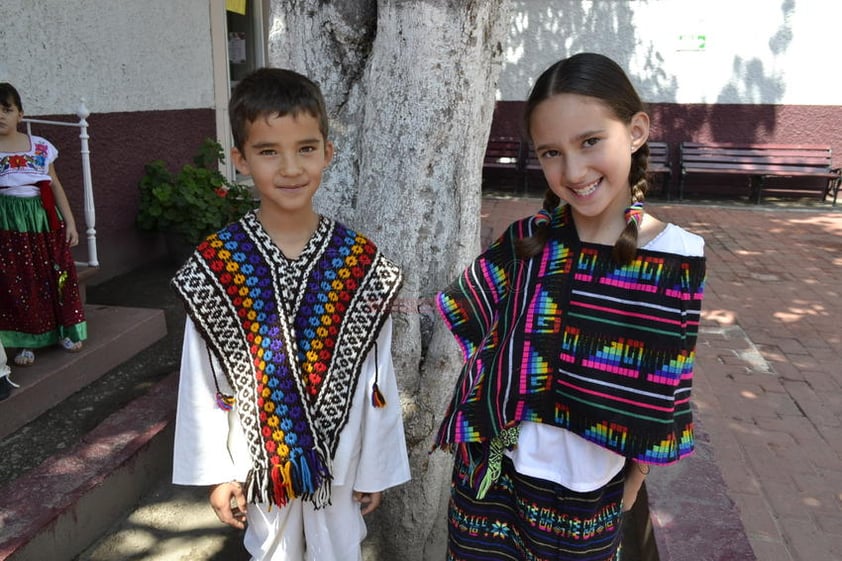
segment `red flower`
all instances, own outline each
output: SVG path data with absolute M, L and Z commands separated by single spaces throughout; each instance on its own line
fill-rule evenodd
M 215 189 L 214 190 L 215 193 L 222 198 L 226 197 L 228 192 L 225 188 L 221 187 L 219 187 Z
M 27 161 L 25 157 L 20 155 L 14 155 L 9 157 L 9 163 L 10 167 L 15 168 L 21 168 L 26 167 Z

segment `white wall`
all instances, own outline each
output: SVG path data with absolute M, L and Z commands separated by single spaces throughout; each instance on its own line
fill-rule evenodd
M 837 86 L 842 49 L 839 37 L 839 24 L 842 19 L 842 2 L 826 0 L 565 0 L 514 0 L 514 16 L 497 98 L 505 100 L 523 100 L 539 74 L 556 60 L 583 51 L 595 51 L 611 56 L 628 71 L 646 102 L 817 105 L 842 105 L 842 90 Z
M 2 0 L 2 31 L 0 35 L 0 81 L 10 81 L 21 93 L 26 114 L 32 115 L 76 113 L 80 98 L 84 98 L 89 109 L 96 113 L 214 107 L 209 0 Z

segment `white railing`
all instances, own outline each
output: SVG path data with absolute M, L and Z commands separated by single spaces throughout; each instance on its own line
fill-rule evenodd
M 38 124 L 79 127 L 80 131 L 81 156 L 84 200 L 84 209 L 85 231 L 87 243 L 88 262 L 76 262 L 77 266 L 99 267 L 97 254 L 95 220 L 95 211 L 91 175 L 88 124 L 86 119 L 90 114 L 82 98 L 80 106 L 76 114 L 79 118 L 78 122 L 55 121 L 27 118 L 23 119 L 27 128 L 27 132 L 31 137 L 31 124 Z

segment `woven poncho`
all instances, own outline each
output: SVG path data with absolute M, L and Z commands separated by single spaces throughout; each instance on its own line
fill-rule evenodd
M 460 345 L 466 361 L 435 443 L 446 450 L 456 446 L 474 458 L 479 445 L 487 461 L 489 445 L 515 445 L 511 433 L 522 420 L 556 425 L 626 457 L 653 464 L 669 464 L 691 453 L 694 446 L 690 395 L 705 273 L 705 259 L 640 249 L 631 265 L 620 266 L 611 258 L 612 247 L 581 242 L 566 206 L 554 211 L 550 238 L 540 255 L 524 261 L 515 254 L 515 240 L 533 235 L 532 219 L 519 220 L 438 297 L 439 311 Z
M 283 505 L 295 498 L 310 500 L 317 508 L 327 505 L 330 497 L 331 465 L 365 358 L 373 346 L 401 284 L 401 271 L 384 257 L 372 242 L 337 222 L 322 217 L 313 238 L 298 260 L 287 260 L 261 226 L 253 212 L 206 239 L 173 278 L 173 286 L 234 391 L 238 412 L 248 443 L 253 465 L 246 482 L 246 496 L 250 502 Z

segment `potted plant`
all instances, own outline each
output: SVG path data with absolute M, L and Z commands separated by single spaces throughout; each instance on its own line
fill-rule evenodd
M 256 206 L 256 202 L 247 186 L 228 181 L 220 171 L 218 166 L 224 159 L 222 147 L 216 140 L 208 138 L 201 145 L 191 164 L 186 164 L 176 173 L 171 172 L 161 159 L 145 164 L 145 174 L 139 183 L 140 199 L 136 225 L 142 230 L 163 232 L 168 247 L 178 260 L 205 238 L 209 234 L 237 219 Z

